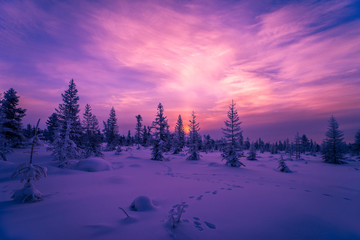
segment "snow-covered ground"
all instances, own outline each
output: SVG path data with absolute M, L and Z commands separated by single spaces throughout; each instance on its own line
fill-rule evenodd
M 48 152 L 42 146 L 33 161 L 48 168 L 48 177 L 35 183 L 38 189 L 46 196 L 42 202 L 26 204 L 15 203 L 11 199 L 12 193 L 24 185 L 17 180 L 9 178 L 17 165 L 28 159 L 29 150 L 18 150 L 8 155 L 9 162 L 0 162 L 0 240 L 28 240 L 117 239 L 263 239 L 360 239 L 360 173 L 358 161 L 352 161 L 344 165 L 332 165 L 323 163 L 320 157 L 303 156 L 305 160 L 285 162 L 294 173 L 283 173 L 276 170 L 280 155 L 261 154 L 257 161 L 241 160 L 247 167 L 237 169 L 224 166 L 219 152 L 202 154 L 202 160 L 194 162 L 186 161 L 184 155 L 166 155 L 169 161 L 159 162 L 150 160 L 150 149 L 123 151 L 118 157 L 112 152 L 106 152 L 103 159 L 94 158 L 82 163 L 75 169 L 61 169 L 56 167 Z M 175 229 L 170 228 L 169 213 L 178 203 L 186 206 L 180 222 Z M 143 203 L 146 211 L 131 211 L 130 206 L 138 196 L 148 197 L 153 202 Z M 127 218 L 125 214 L 119 207 L 123 208 L 131 217 Z

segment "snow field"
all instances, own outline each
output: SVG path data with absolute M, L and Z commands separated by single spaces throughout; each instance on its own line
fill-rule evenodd
M 151 161 L 151 149 L 124 151 L 117 156 L 112 152 L 105 152 L 104 158 L 97 161 L 91 160 L 92 173 L 87 168 L 67 169 L 57 168 L 49 153 L 42 146 L 33 161 L 48 168 L 48 177 L 33 184 L 46 196 L 43 201 L 30 204 L 19 204 L 11 201 L 10 197 L 15 190 L 22 188 L 23 184 L 16 179 L 11 179 L 10 175 L 17 165 L 28 159 L 27 150 L 17 150 L 8 156 L 9 162 L 0 162 L 0 240 L 17 239 L 25 240 L 40 239 L 198 239 L 360 239 L 360 171 L 354 169 L 359 166 L 357 161 L 344 165 L 325 164 L 319 157 L 303 156 L 305 160 L 285 162 L 294 173 L 282 173 L 276 170 L 280 155 L 260 154 L 257 161 L 240 160 L 246 164 L 246 168 L 232 168 L 224 166 L 219 152 L 203 153 L 201 161 L 186 161 L 184 155 L 164 154 L 168 161 Z M 154 209 L 150 211 L 132 211 L 129 206 L 138 196 L 147 196 L 152 202 Z M 176 229 L 171 228 L 169 222 L 169 211 L 177 205 L 184 202 L 187 206 Z M 128 217 L 118 208 L 122 208 L 131 216 Z M 96 167 L 101 163 L 109 168 Z

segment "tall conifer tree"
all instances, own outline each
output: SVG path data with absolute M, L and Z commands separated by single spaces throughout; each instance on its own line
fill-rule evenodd
M 86 103 L 85 110 L 83 117 L 82 126 L 84 131 L 82 145 L 85 153 L 85 157 L 96 156 L 102 156 L 101 150 L 101 146 L 102 138 L 99 128 L 99 124 L 97 119 L 95 115 L 92 114 L 92 110 L 90 105 Z
M 0 135 L 4 138 L 7 145 L 11 147 L 18 147 L 23 143 L 24 137 L 22 133 L 22 119 L 25 115 L 26 110 L 18 107 L 19 103 L 19 97 L 14 89 L 10 88 L 7 92 L 5 92 L 0 106 L 1 116 L 2 120 L 1 121 Z
M 153 127 L 155 130 L 153 134 L 153 139 L 152 156 L 152 160 L 163 161 L 164 159 L 163 154 L 165 146 L 167 134 L 166 129 L 167 131 L 168 125 L 167 118 L 164 113 L 164 109 L 161 103 L 159 103 L 155 120 L 153 123 Z
M 199 133 L 198 133 L 200 129 L 199 124 L 196 119 L 196 116 L 194 110 L 192 113 L 192 120 L 189 120 L 190 123 L 189 124 L 190 131 L 189 136 L 189 147 L 187 160 L 200 160 L 199 147 L 200 137 Z
M 227 114 L 228 119 L 225 122 L 225 128 L 221 129 L 223 130 L 224 137 L 226 140 L 226 144 L 223 149 L 222 158 L 226 161 L 226 165 L 233 167 L 235 167 L 246 166 L 241 162 L 239 161 L 240 153 L 240 140 L 242 133 L 242 131 L 240 125 L 241 123 L 236 109 L 235 106 L 236 105 L 232 99 L 232 102 L 229 107 L 229 110 Z
M 336 120 L 333 116 L 330 117 L 328 130 L 326 133 L 326 137 L 323 142 L 322 149 L 322 156 L 325 162 L 330 163 L 336 164 L 340 164 L 344 162 L 342 161 L 343 157 L 344 149 L 343 135 L 342 131 L 339 130 L 339 128 L 338 124 Z
M 173 153 L 176 154 L 177 154 L 182 151 L 182 150 L 185 145 L 185 132 L 183 122 L 180 114 L 176 123 L 174 135 L 174 149 Z

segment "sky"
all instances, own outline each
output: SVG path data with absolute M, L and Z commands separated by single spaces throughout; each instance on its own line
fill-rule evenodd
M 360 129 L 360 2 L 347 0 L 335 1 L 206 0 L 202 1 L 181 0 L 147 1 L 134 0 L 112 1 L 107 0 L 69 1 L 36 1 L 0 0 L 0 92 L 14 88 L 20 97 L 20 106 L 28 110 L 23 124 L 34 123 L 41 117 L 42 126 L 62 101 L 61 94 L 66 90 L 71 79 L 76 83 L 80 99 L 81 115 L 86 103 L 90 104 L 100 122 L 107 119 L 112 105 L 116 111 L 120 131 L 123 135 L 129 130 L 134 131 L 136 121 L 135 116 L 141 113 L 144 125 L 150 125 L 155 117 L 158 103 L 162 102 L 172 131 L 179 113 L 186 123 L 194 110 L 200 125 L 200 134 L 210 133 L 215 138 L 220 137 L 227 111 L 232 99 L 236 102 L 244 136 L 254 140 L 260 137 L 268 141 L 292 139 L 298 131 L 318 141 L 323 140 L 329 119 L 334 114 L 347 141 L 353 142 L 356 131 Z

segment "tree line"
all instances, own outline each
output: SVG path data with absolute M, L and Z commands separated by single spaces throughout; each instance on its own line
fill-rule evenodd
M 235 167 L 246 166 L 240 160 L 244 156 L 244 150 L 249 150 L 247 160 L 256 160 L 256 152 L 269 152 L 273 154 L 283 153 L 300 160 L 302 154 L 316 154 L 320 151 L 325 162 L 338 164 L 343 163 L 344 153 L 360 154 L 360 129 L 356 134 L 354 143 L 346 144 L 343 139 L 343 134 L 334 116 L 330 117 L 328 130 L 321 145 L 304 135 L 296 134 L 293 140 L 278 141 L 274 143 L 265 142 L 260 138 L 251 142 L 249 138 L 244 139 L 242 132 L 240 119 L 236 107 L 236 103 L 232 101 L 229 107 L 222 131 L 224 136 L 220 139 L 214 139 L 209 135 L 200 136 L 200 127 L 196 114 L 193 110 L 188 126 L 190 130 L 189 134 L 185 134 L 185 124 L 179 114 L 173 133 L 170 129 L 163 105 L 158 103 L 156 117 L 150 126 L 143 125 L 141 114 L 135 116 L 134 136 L 129 129 L 127 136 L 120 135 L 115 109 L 111 107 L 108 119 L 103 122 L 102 130 L 97 118 L 92 112 L 91 106 L 87 103 L 81 119 L 80 112 L 78 91 L 73 78 L 69 83 L 68 88 L 61 95 L 62 101 L 47 120 L 45 129 L 39 131 L 39 137 L 44 141 L 49 142 L 49 149 L 55 159 L 59 162 L 59 166 L 65 167 L 71 164 L 73 160 L 103 155 L 103 151 L 114 151 L 119 155 L 123 149 L 130 146 L 143 147 L 151 147 L 151 159 L 161 161 L 165 160 L 164 153 L 178 154 L 184 152 L 189 160 L 199 160 L 201 156 L 200 152 L 219 151 L 228 166 Z M 27 110 L 19 107 L 19 97 L 15 89 L 11 88 L 0 97 L 0 157 L 4 160 L 12 148 L 24 147 L 35 134 L 35 127 L 29 124 L 23 130 L 22 120 Z

